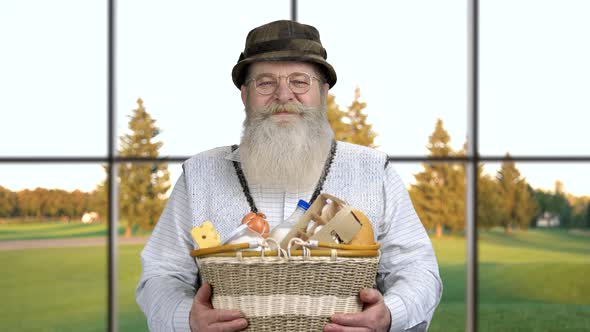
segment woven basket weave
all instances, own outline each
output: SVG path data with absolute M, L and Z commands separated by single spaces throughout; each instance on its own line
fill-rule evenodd
M 314 257 L 312 252 L 311 257 L 293 256 L 288 259 L 279 257 L 218 257 L 208 256 L 195 258 L 203 281 L 209 282 L 213 288 L 212 303 L 216 309 L 237 309 L 243 312 L 249 324 L 246 331 L 321 331 L 333 313 L 347 313 L 360 312 L 363 308 L 358 296 L 360 289 L 374 287 L 379 257 Z

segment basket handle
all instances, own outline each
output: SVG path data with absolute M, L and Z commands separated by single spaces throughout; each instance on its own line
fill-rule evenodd
M 247 243 L 243 243 L 233 244 L 218 246 L 207 248 L 192 250 L 190 254 L 193 257 L 203 256 L 206 255 L 227 252 L 234 251 L 242 249 L 257 248 L 260 244 L 256 242 L 251 242 Z
M 288 245 L 288 250 L 290 253 L 292 245 L 297 245 L 301 246 L 305 249 L 311 249 L 326 248 L 331 249 L 354 250 L 377 250 L 381 247 L 379 243 L 368 245 L 356 245 L 342 244 L 327 242 L 323 242 L 315 240 L 310 240 L 304 241 L 299 238 L 292 238 Z
M 315 240 L 307 240 L 307 246 L 311 248 L 327 248 L 332 249 L 355 250 L 377 250 L 381 247 L 379 243 L 368 245 L 357 245 L 343 244 L 328 242 L 323 242 Z
M 283 257 L 287 257 L 287 252 L 283 249 L 280 246 L 280 245 L 275 239 L 271 238 L 266 238 L 265 240 L 264 238 L 260 244 L 261 248 L 262 246 L 261 254 L 261 258 L 265 258 L 265 250 L 266 248 L 270 249 L 271 248 L 270 243 L 274 244 L 276 246 L 277 250 L 277 255 L 280 259 L 282 253 Z
M 309 241 L 304 241 L 300 238 L 294 237 L 288 243 L 287 250 L 288 258 L 292 258 L 291 253 L 292 247 L 293 245 L 297 245 L 301 246 L 303 253 L 303 257 L 304 259 L 308 257 L 310 257 L 310 252 L 308 247 L 309 245 Z

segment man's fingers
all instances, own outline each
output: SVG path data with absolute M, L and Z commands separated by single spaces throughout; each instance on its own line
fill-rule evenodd
M 337 324 L 331 323 L 327 323 L 329 324 L 326 324 L 323 331 L 326 332 L 369 332 L 372 330 L 366 327 L 356 327 L 344 326 Z
M 237 310 L 216 309 L 215 312 L 215 321 L 218 322 L 222 322 L 235 320 L 244 317 L 242 313 L 238 310 Z
M 248 324 L 247 320 L 243 318 L 239 318 L 231 321 L 223 322 L 219 322 L 209 325 L 209 328 L 213 329 L 214 331 L 227 332 L 239 331 L 245 329 L 248 325 Z
M 345 326 L 350 327 L 361 327 L 368 326 L 367 318 L 367 314 L 364 312 L 358 312 L 360 313 L 340 314 L 335 314 L 331 316 L 331 322 L 336 324 Z
M 368 304 L 373 304 L 378 302 L 382 300 L 383 298 L 382 294 L 377 290 L 372 288 L 366 288 L 361 290 L 360 294 L 360 298 L 363 303 Z
M 211 292 L 211 288 L 209 284 L 208 283 L 204 283 L 198 290 L 195 296 L 194 300 L 197 302 L 210 308 L 212 308 L 211 301 L 210 303 Z

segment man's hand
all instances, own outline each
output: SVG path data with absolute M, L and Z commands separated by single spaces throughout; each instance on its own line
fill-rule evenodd
M 387 332 L 390 326 L 391 318 L 390 311 L 384 302 L 383 297 L 378 290 L 370 288 L 366 288 L 360 291 L 360 300 L 364 303 L 362 312 L 349 314 L 334 314 L 331 318 L 331 323 L 326 324 L 324 328 L 324 332 L 355 332 L 368 331 Z
M 226 332 L 239 331 L 246 328 L 248 323 L 239 310 L 232 310 L 214 309 L 210 301 L 211 293 L 211 288 L 208 283 L 204 283 L 197 292 L 194 299 L 189 316 L 189 323 L 191 332 L 202 332 L 213 331 Z

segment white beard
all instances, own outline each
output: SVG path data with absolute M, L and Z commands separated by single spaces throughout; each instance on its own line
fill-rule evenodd
M 318 107 L 308 107 L 290 104 L 286 105 L 275 104 L 255 111 L 247 107 L 243 133 L 239 151 L 241 163 L 248 182 L 253 184 L 278 186 L 284 190 L 289 191 L 300 190 L 309 191 L 314 189 L 322 173 L 331 145 L 334 134 L 327 119 L 325 104 Z M 295 115 L 282 116 L 278 115 L 272 116 L 273 112 L 292 111 Z

